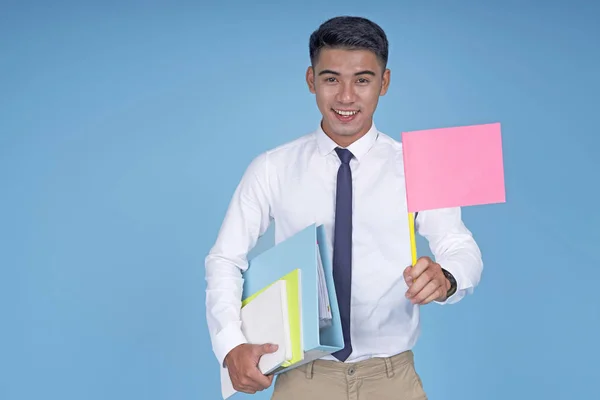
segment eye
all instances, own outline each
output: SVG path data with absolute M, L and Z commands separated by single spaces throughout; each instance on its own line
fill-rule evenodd
M 358 83 L 362 84 L 366 84 L 369 83 L 369 80 L 365 78 L 359 78 L 358 81 Z
M 325 78 L 325 81 L 329 83 L 333 83 L 337 80 L 336 79 L 335 77 L 329 77 Z

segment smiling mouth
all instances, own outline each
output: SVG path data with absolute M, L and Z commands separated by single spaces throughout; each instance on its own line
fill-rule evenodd
M 355 115 L 360 111 L 356 110 L 342 110 L 332 109 L 335 113 L 341 116 L 346 117 L 350 117 Z

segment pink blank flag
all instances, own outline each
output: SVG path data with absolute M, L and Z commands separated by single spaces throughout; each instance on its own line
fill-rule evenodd
M 436 129 L 408 132 L 402 132 L 402 139 L 408 208 L 410 212 L 451 207 L 479 205 L 506 202 L 505 191 L 501 135 L 501 128 L 499 123 Z

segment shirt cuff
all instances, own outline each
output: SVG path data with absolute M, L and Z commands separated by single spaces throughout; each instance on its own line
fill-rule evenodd
M 218 361 L 221 366 L 225 367 L 224 359 L 230 351 L 239 345 L 247 343 L 247 341 L 241 330 L 240 325 L 236 324 L 229 324 L 215 336 L 213 343 L 213 350 Z

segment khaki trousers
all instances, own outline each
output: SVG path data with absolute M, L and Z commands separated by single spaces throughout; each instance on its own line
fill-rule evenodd
M 276 379 L 271 400 L 379 400 L 393 399 L 398 400 L 427 400 L 421 380 L 414 367 L 414 356 L 412 351 L 407 351 L 398 355 L 387 358 L 374 358 L 354 363 L 346 363 L 324 360 L 317 360 L 278 375 Z

